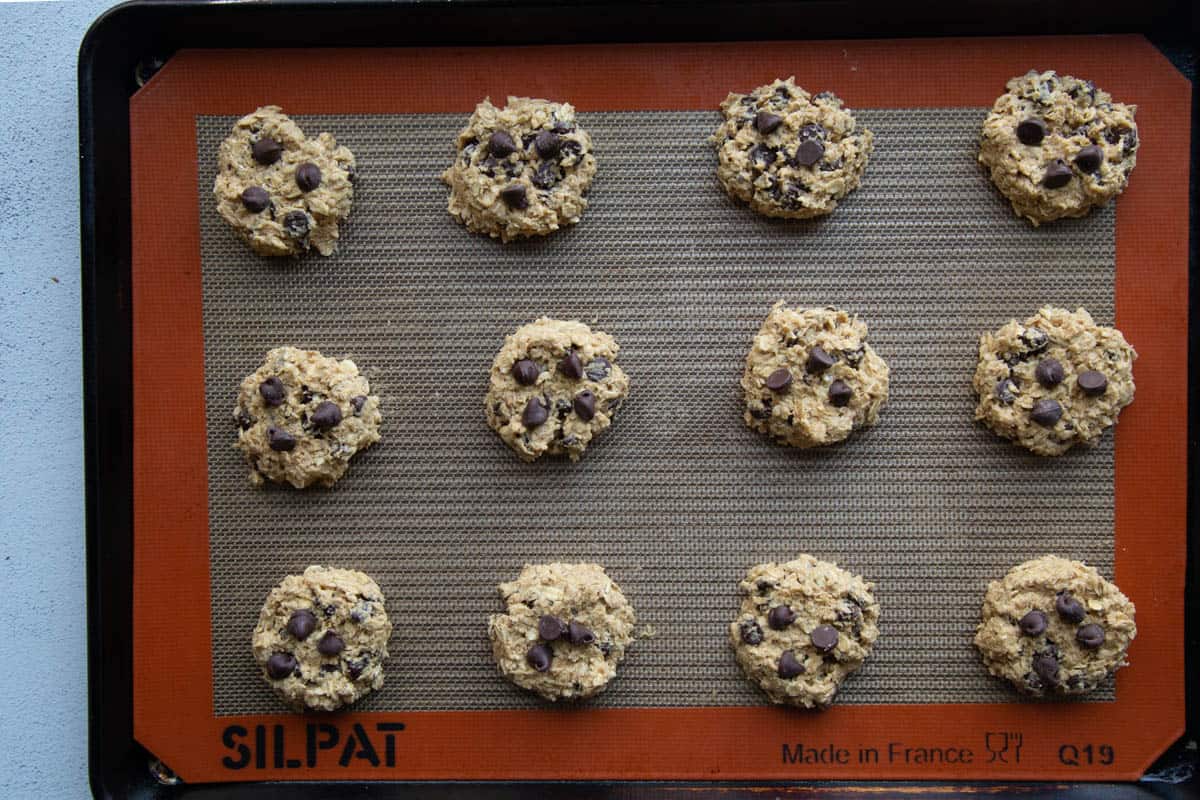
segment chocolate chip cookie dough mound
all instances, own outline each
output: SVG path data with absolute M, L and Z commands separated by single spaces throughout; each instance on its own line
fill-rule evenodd
M 498 109 L 487 98 L 477 106 L 466 127 L 458 134 L 456 160 L 441 176 L 450 189 L 448 212 L 474 232 L 485 233 L 504 242 L 517 238 L 547 235 L 563 226 L 577 223 L 587 205 L 585 194 L 597 169 L 589 134 L 576 123 L 574 108 L 569 104 L 522 97 L 509 97 L 505 107 Z
M 878 634 L 879 607 L 871 592 L 874 585 L 834 565 L 803 554 L 791 562 L 758 564 L 750 569 L 738 587 L 743 600 L 738 617 L 730 624 L 729 639 L 738 663 L 750 681 L 760 687 L 774 703 L 822 709 L 831 703 L 844 680 L 859 668 L 870 653 Z
M 617 668 L 631 642 L 636 619 L 633 608 L 619 588 L 599 565 L 586 563 L 573 564 L 557 563 L 526 565 L 516 580 L 498 586 L 506 611 L 489 617 L 488 632 L 494 657 L 501 672 L 513 683 L 550 701 L 586 699 L 602 691 L 616 675 Z
M 830 444 L 845 440 L 855 429 L 875 424 L 888 393 L 889 366 L 867 343 L 867 324 L 837 308 L 803 309 L 786 308 L 780 301 L 772 309 L 755 338 L 747 358 L 742 381 L 746 404 L 745 421 L 750 428 L 769 435 L 781 444 L 804 448 Z
M 237 444 L 251 468 L 250 481 L 258 486 L 267 480 L 304 488 L 313 485 L 332 486 L 345 472 L 353 455 L 379 440 L 379 398 L 370 393 L 370 386 L 353 361 L 328 358 L 316 351 L 281 346 L 268 352 L 263 365 L 242 382 L 233 415 L 239 430 Z
M 392 628 L 384 607 L 384 597 L 378 585 L 361 571 L 309 565 L 302 575 L 288 576 L 269 593 L 252 637 L 253 652 L 264 679 L 281 698 L 296 710 L 308 709 L 331 711 L 354 702 L 384 684 L 383 665 Z
M 806 218 L 829 214 L 846 195 L 858 187 L 872 149 L 873 136 L 870 130 L 858 127 L 854 117 L 831 91 L 811 95 L 788 78 L 759 87 L 746 95 L 730 93 L 720 107 L 724 119 L 711 139 L 718 152 L 718 180 L 730 197 L 748 203 L 757 212 L 771 217 Z
M 978 159 L 988 170 L 994 184 L 1012 204 L 1014 211 L 1034 224 L 1085 215 L 1094 207 L 1103 205 L 1123 191 L 1136 162 L 1138 133 L 1134 118 L 1136 106 L 1113 102 L 1111 96 L 1090 82 L 1053 72 L 1030 72 L 1007 82 L 1008 91 L 997 99 L 983 126 Z
M 1059 456 L 1078 443 L 1093 446 L 1108 427 L 1115 424 L 1121 409 L 1133 402 L 1134 393 L 1132 364 L 1137 355 L 1118 330 L 1097 325 L 1083 307 L 1073 311 L 1046 306 L 1021 324 L 1014 319 L 993 333 L 984 333 L 979 344 L 979 360 L 973 383 L 979 400 L 974 416 L 999 435 L 1012 440 L 1039 455 Z
M 981 618 L 974 641 L 990 673 L 1011 682 L 1020 692 L 1036 696 L 1051 694 L 1084 694 L 1096 688 L 1126 663 L 1126 651 L 1136 635 L 1133 604 L 1116 587 L 1083 563 L 1049 555 L 1020 564 L 987 588 Z
M 488 424 L 522 460 L 532 461 L 544 454 L 566 454 L 574 461 L 580 458 L 594 437 L 610 425 L 618 407 L 628 394 L 629 380 L 616 361 L 619 347 L 612 337 L 577 321 L 563 321 L 543 317 L 509 335 L 493 362 L 485 405 Z
M 239 120 L 219 151 L 214 193 L 220 215 L 255 252 L 269 256 L 299 255 L 311 248 L 326 256 L 333 254 L 339 234 L 338 224 L 350 215 L 355 175 L 355 158 L 349 149 L 338 145 L 332 135 L 324 132 L 311 139 L 276 106 L 265 106 Z

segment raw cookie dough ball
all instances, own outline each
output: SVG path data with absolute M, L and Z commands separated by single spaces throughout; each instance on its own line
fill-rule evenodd
M 1010 439 L 1040 455 L 1059 456 L 1077 443 L 1094 446 L 1106 428 L 1116 423 L 1120 410 L 1132 402 L 1134 395 L 1132 364 L 1137 355 L 1118 330 L 1096 325 L 1087 311 L 1081 307 L 1074 312 L 1047 306 L 1022 323 L 1012 320 L 995 332 L 982 334 L 979 349 L 979 360 L 973 383 L 979 398 L 975 416 L 1000 436 Z
M 593 437 L 608 427 L 618 407 L 629 392 L 628 378 L 615 361 L 619 348 L 614 339 L 604 332 L 594 331 L 581 322 L 556 320 L 543 317 L 509 335 L 493 362 L 485 405 L 488 424 L 522 460 L 532 461 L 544 454 L 566 454 L 574 461 L 580 459 Z
M 613 678 L 631 640 L 635 623 L 635 612 L 615 582 L 610 579 L 600 565 L 586 563 L 526 565 L 516 580 L 498 586 L 507 611 L 489 617 L 488 633 L 498 667 L 508 680 L 549 700 L 588 698 L 602 691 Z
M 974 641 L 990 673 L 1011 682 L 1021 692 L 1037 696 L 1055 693 L 1082 694 L 1093 690 L 1126 663 L 1126 651 L 1136 635 L 1133 604 L 1113 585 L 1083 563 L 1049 555 L 1017 565 L 1000 580 L 989 583 L 982 609 L 982 618 Z
M 270 256 L 297 255 L 313 248 L 326 257 L 334 252 L 339 234 L 338 223 L 346 219 L 351 211 L 356 160 L 348 148 L 338 145 L 332 135 L 324 132 L 311 139 L 276 106 L 265 106 L 239 120 L 219 151 L 214 193 L 221 216 L 258 254 Z
M 749 203 L 753 210 L 771 217 L 806 218 L 829 214 L 847 194 L 858 187 L 872 149 L 873 135 L 870 130 L 857 128 L 855 119 L 831 91 L 810 95 L 790 78 L 759 87 L 747 95 L 730 93 L 720 107 L 724 119 L 711 140 L 718 149 L 718 180 L 731 197 Z
M 780 301 L 772 309 L 755 338 L 747 358 L 742 383 L 746 404 L 745 421 L 750 428 L 771 435 L 778 443 L 804 448 L 844 441 L 854 429 L 877 423 L 879 411 L 888 396 L 889 365 L 867 344 L 867 325 L 844 311 L 831 307 L 809 310 L 786 308 Z
M 448 211 L 474 232 L 481 232 L 505 242 L 522 237 L 543 236 L 578 221 L 587 204 L 584 196 L 596 171 L 590 135 L 576 123 L 573 105 L 537 99 L 510 96 L 505 107 L 497 110 L 487 98 L 477 106 L 466 127 L 458 134 L 456 159 L 441 177 L 450 187 Z
M 250 481 L 259 486 L 266 479 L 302 488 L 315 484 L 330 487 L 344 474 L 353 455 L 379 440 L 379 397 L 372 395 L 366 378 L 360 375 L 353 361 L 328 358 L 318 352 L 283 346 L 269 351 L 262 366 L 242 382 L 233 416 L 239 428 L 237 444 L 251 468 Z
M 1103 205 L 1123 191 L 1136 161 L 1138 134 L 1134 118 L 1136 106 L 1112 102 L 1110 95 L 1098 89 L 1092 82 L 1048 72 L 1030 72 L 1007 82 L 1008 91 L 997 99 L 983 126 L 978 159 L 989 171 L 993 183 L 1009 199 L 1015 212 L 1036 225 L 1061 218 L 1085 216 L 1093 207 Z
M 750 681 L 760 687 L 774 703 L 816 708 L 829 706 L 844 680 L 859 668 L 869 654 L 878 634 L 879 607 L 871 592 L 873 585 L 833 564 L 805 555 L 786 563 L 764 563 L 752 567 L 738 586 L 743 600 L 738 618 L 729 627 L 729 637 L 738 663 Z
M 354 702 L 384 684 L 383 662 L 388 656 L 387 647 L 392 628 L 385 610 L 383 595 L 377 583 L 360 571 L 310 565 L 302 575 L 290 575 L 269 593 L 252 637 L 253 651 L 265 681 L 295 710 L 309 709 L 331 711 Z

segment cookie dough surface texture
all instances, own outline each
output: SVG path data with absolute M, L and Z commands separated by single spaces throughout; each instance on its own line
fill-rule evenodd
M 288 576 L 269 593 L 252 637 L 253 652 L 264 680 L 292 708 L 331 711 L 356 701 L 384 684 L 384 668 L 392 627 L 385 610 L 383 594 L 376 582 L 360 571 L 312 565 L 301 574 Z
M 574 461 L 580 458 L 594 437 L 608 427 L 629 389 L 629 379 L 616 362 L 619 347 L 612 337 L 577 321 L 557 320 L 543 317 L 509 335 L 492 364 L 485 408 L 488 424 L 521 459 L 531 462 L 544 454 L 566 454 Z
M 353 361 L 328 358 L 317 351 L 284 346 L 269 351 L 262 365 L 242 382 L 232 416 L 238 428 L 237 446 L 251 468 L 250 479 L 257 486 L 268 480 L 303 488 L 313 485 L 332 486 L 345 472 L 353 455 L 379 440 L 379 398 L 370 393 L 370 386 Z
M 1120 411 L 1134 399 L 1132 364 L 1137 354 L 1117 329 L 1097 325 L 1083 307 L 1074 312 L 1047 306 L 1023 322 L 1013 320 L 992 333 L 983 333 L 979 347 L 979 359 L 973 383 L 979 400 L 974 416 L 999 435 L 1014 441 L 1039 455 L 1059 456 L 1078 443 L 1094 446 L 1106 429 L 1116 423 Z
M 782 302 L 775 304 L 752 343 L 742 380 L 746 406 L 745 421 L 750 428 L 769 435 L 779 443 L 804 448 L 841 442 L 859 427 L 875 424 L 888 393 L 889 366 L 867 343 L 867 325 L 839 308 L 797 309 L 785 307 Z
M 873 584 L 834 565 L 806 555 L 785 563 L 764 563 L 752 567 L 738 586 L 742 601 L 740 612 L 729 628 L 729 639 L 738 663 L 750 681 L 760 687 L 774 703 L 822 709 L 832 703 L 843 681 L 860 667 L 869 654 L 878 635 L 879 606 L 872 594 Z
M 268 256 L 299 255 L 313 248 L 326 257 L 334 252 L 339 234 L 338 225 L 350 215 L 355 179 L 355 157 L 347 147 L 338 145 L 333 135 L 323 132 L 313 138 L 307 138 L 302 130 L 276 106 L 265 106 L 237 121 L 230 136 L 220 145 L 214 193 L 220 215 L 255 252 Z
M 718 180 L 730 197 L 748 203 L 753 210 L 771 217 L 806 218 L 829 214 L 845 196 L 859 185 L 873 146 L 873 134 L 860 126 L 838 97 L 829 91 L 811 95 L 788 78 L 758 87 L 748 94 L 730 93 L 720 107 L 724 119 L 711 140 L 718 150 Z
M 457 139 L 455 161 L 441 176 L 450 189 L 448 212 L 473 232 L 485 233 L 504 242 L 523 237 L 548 235 L 563 226 L 577 223 L 587 205 L 585 194 L 597 169 L 589 134 L 577 123 L 572 105 L 525 97 L 509 97 L 505 107 L 496 109 L 487 98 L 479 104 Z
M 1115 586 L 1082 562 L 1049 555 L 1020 564 L 987 588 L 980 621 L 974 641 L 989 672 L 1012 683 L 1021 692 L 1037 696 L 1052 694 L 1082 694 L 1092 691 L 1126 663 L 1126 651 L 1136 635 L 1133 604 Z
M 495 660 L 502 674 L 516 685 L 552 701 L 585 699 L 601 692 L 616 675 L 617 668 L 631 642 L 636 619 L 633 607 L 601 566 L 588 563 L 557 563 L 526 565 L 516 580 L 498 586 L 506 611 L 489 617 L 488 631 Z
M 1097 88 L 1092 82 L 1048 72 L 1032 71 L 1007 83 L 1008 91 L 997 99 L 983 126 L 978 160 L 989 172 L 993 183 L 1011 203 L 1015 212 L 1035 225 L 1065 217 L 1080 217 L 1123 192 L 1135 164 L 1139 140 L 1134 118 L 1136 106 L 1114 102 L 1109 94 Z

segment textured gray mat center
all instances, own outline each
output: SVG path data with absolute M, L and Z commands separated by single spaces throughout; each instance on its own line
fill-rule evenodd
M 839 696 L 842 703 L 996 702 L 1014 697 L 984 672 L 970 643 L 986 583 L 1018 562 L 1050 551 L 1082 559 L 1112 575 L 1112 435 L 1095 450 L 1039 460 L 973 423 L 972 377 L 979 333 L 1048 304 L 1088 308 L 1101 322 L 1113 319 L 1114 225 L 1112 209 L 1036 229 L 1017 219 L 975 164 L 975 143 L 984 109 L 860 110 L 858 119 L 877 134 L 863 186 L 826 221 L 768 221 L 726 199 L 715 182 L 715 157 L 705 140 L 717 123 L 716 112 L 581 113 L 594 138 L 599 170 L 582 224 L 543 240 L 505 246 L 466 232 L 445 211 L 446 191 L 437 180 L 466 115 L 296 117 L 310 136 L 327 129 L 356 153 L 362 179 L 336 256 L 270 260 L 255 256 L 219 221 L 211 197 L 216 150 L 234 118 L 197 118 L 203 273 L 215 712 L 243 714 L 284 710 L 256 673 L 248 644 L 263 598 L 282 577 L 317 562 L 363 569 L 380 581 L 395 628 L 386 687 L 358 706 L 365 710 L 514 708 L 538 704 L 500 678 L 490 660 L 485 617 L 500 608 L 494 585 L 515 575 L 527 560 L 594 560 L 606 565 L 656 635 L 635 643 L 616 683 L 594 703 L 615 706 L 749 705 L 763 700 L 742 678 L 725 643 L 738 580 L 749 565 L 809 551 L 877 582 L 882 635 L 874 655 Z M 866 319 L 874 346 L 892 367 L 891 398 L 877 427 L 829 450 L 802 452 L 778 447 L 743 426 L 738 383 L 745 351 L 772 303 L 780 298 L 799 305 L 841 305 Z M 239 382 L 281 343 L 355 359 L 384 400 L 383 442 L 358 457 L 334 490 L 253 489 L 235 449 L 231 411 Z M 629 401 L 581 462 L 520 463 L 484 424 L 482 402 L 490 363 L 505 334 L 541 314 L 581 319 L 615 335 L 633 385 Z

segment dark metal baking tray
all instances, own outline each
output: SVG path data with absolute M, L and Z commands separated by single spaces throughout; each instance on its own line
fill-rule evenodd
M 137 0 L 112 9 L 96 21 L 80 46 L 79 77 L 89 651 L 89 770 L 93 792 L 99 797 L 411 797 L 435 794 L 451 797 L 523 797 L 552 791 L 577 797 L 627 797 L 712 794 L 729 797 L 808 790 L 834 795 L 895 790 L 942 796 L 971 791 L 1039 797 L 1180 797 L 1200 795 L 1200 758 L 1195 745 L 1200 727 L 1200 534 L 1196 517 L 1200 330 L 1197 301 L 1196 122 L 1200 107 L 1195 91 L 1196 23 L 1191 3 L 1150 0 L 1141 3 L 1040 1 L 896 4 L 865 2 L 575 2 L 345 2 L 318 0 L 230 3 L 160 0 Z M 1188 552 L 1186 603 L 1187 732 L 1137 784 L 747 783 L 600 782 L 564 784 L 520 783 L 268 783 L 174 785 L 132 736 L 131 573 L 132 569 L 131 256 L 128 99 L 178 49 L 558 44 L 591 42 L 714 41 L 1107 33 L 1145 33 L 1193 83 L 1189 265 Z

